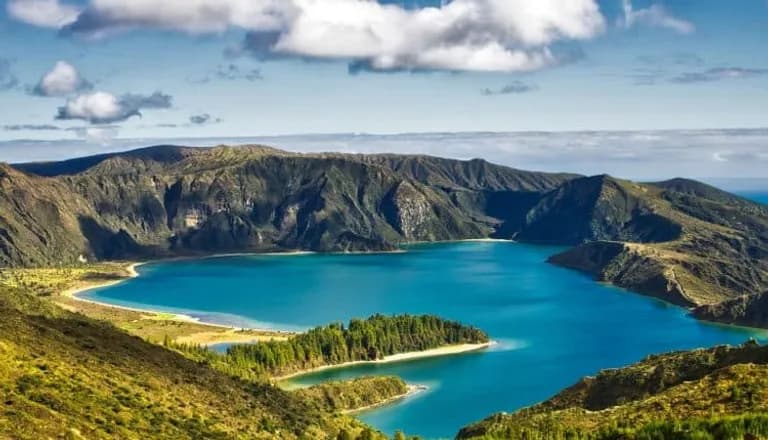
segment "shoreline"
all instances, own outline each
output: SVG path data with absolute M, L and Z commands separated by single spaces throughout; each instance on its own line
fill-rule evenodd
M 404 362 L 422 359 L 461 354 L 483 350 L 498 344 L 498 342 L 492 340 L 484 343 L 449 345 L 425 350 L 402 353 L 386 356 L 383 359 L 354 361 L 331 365 L 325 365 L 295 372 L 286 375 L 278 376 L 272 378 L 272 382 L 284 382 L 290 379 L 315 373 L 328 370 L 339 369 L 362 365 L 374 365 Z
M 102 307 L 134 312 L 154 316 L 168 316 L 167 320 L 198 324 L 217 328 L 238 331 L 253 331 L 270 332 L 287 335 L 295 334 L 296 332 L 268 328 L 240 327 L 203 320 L 183 313 L 167 312 L 143 308 L 118 305 L 84 298 L 80 295 L 91 290 L 109 287 L 140 276 L 136 268 L 140 266 L 152 263 L 221 258 L 236 257 L 265 256 L 294 256 L 334 254 L 342 255 L 391 254 L 408 252 L 407 248 L 387 251 L 332 252 L 325 253 L 321 252 L 297 250 L 254 252 L 217 253 L 206 255 L 199 255 L 179 256 L 155 259 L 139 262 L 132 262 L 125 266 L 128 276 L 123 278 L 69 288 L 59 293 L 60 296 Z M 425 244 L 457 243 L 464 242 L 516 242 L 512 240 L 488 238 L 480 238 L 463 239 L 428 242 L 430 241 L 421 241 L 402 243 L 403 246 Z M 233 338 L 229 340 L 204 343 L 200 345 L 213 345 L 223 343 L 243 343 L 243 338 Z
M 429 241 L 417 241 L 403 242 L 398 245 L 406 247 L 414 245 L 437 244 L 469 243 L 475 242 L 476 243 L 519 243 L 518 241 L 511 239 L 507 239 L 484 237 L 486 238 L 477 238 L 459 239 L 451 240 Z
M 379 408 L 399 401 L 427 391 L 429 388 L 424 385 L 407 384 L 407 389 L 406 393 L 390 397 L 380 402 L 353 409 L 341 411 L 342 414 L 348 414 L 353 415 L 370 410 Z
M 59 293 L 63 297 L 109 309 L 123 310 L 148 315 L 148 318 L 166 316 L 163 320 L 203 325 L 220 331 L 212 335 L 212 332 L 201 332 L 177 338 L 179 343 L 196 343 L 202 346 L 208 346 L 222 344 L 255 343 L 263 339 L 265 335 L 237 333 L 251 331 L 269 333 L 268 338 L 287 337 L 296 333 L 282 330 L 239 327 L 209 322 L 184 314 L 110 304 L 81 297 L 80 295 L 90 290 L 113 286 L 141 275 L 136 268 L 149 262 L 131 262 L 124 268 L 129 275 L 124 278 L 70 288 Z M 353 361 L 340 364 L 322 366 L 300 371 L 286 375 L 270 378 L 273 383 L 283 382 L 292 378 L 332 369 L 341 369 L 361 365 L 372 364 L 370 365 L 413 361 L 421 359 L 462 354 L 487 349 L 499 343 L 491 340 L 485 343 L 449 345 L 420 351 L 393 354 L 374 361 Z M 283 252 L 264 254 L 221 254 L 208 256 L 202 258 L 216 258 L 230 256 L 269 255 L 301 255 L 312 254 L 309 252 Z M 423 386 L 416 386 L 413 390 L 411 384 L 407 393 L 370 406 L 372 408 L 404 398 L 427 389 Z M 350 410 L 354 412 L 363 411 L 369 407 Z
M 139 277 L 140 275 L 136 269 L 137 267 L 149 263 L 147 262 L 134 262 L 125 267 L 129 275 L 124 278 L 97 283 L 84 286 L 70 288 L 60 292 L 61 296 L 79 301 L 104 307 L 156 316 L 161 316 L 165 315 L 169 316 L 168 320 L 200 324 L 220 328 L 234 330 L 250 330 L 245 328 L 238 328 L 221 324 L 204 322 L 191 316 L 183 314 L 125 306 L 107 303 L 81 297 L 80 295 L 88 291 L 117 285 L 130 279 Z
M 118 305 L 81 297 L 83 293 L 96 289 L 110 287 L 140 276 L 137 267 L 156 261 L 170 261 L 168 260 L 156 260 L 141 262 L 133 262 L 124 267 L 129 276 L 118 279 L 92 283 L 66 289 L 60 292 L 59 296 L 103 308 L 137 313 L 149 320 L 177 322 L 202 326 L 209 329 L 177 337 L 175 342 L 182 343 L 197 344 L 203 346 L 222 344 L 256 343 L 261 340 L 286 338 L 296 333 L 284 330 L 250 327 L 241 327 L 208 321 L 185 314 L 151 309 Z M 217 258 L 225 255 L 213 255 L 202 258 Z M 294 255 L 299 253 L 278 253 L 286 255 Z M 179 257 L 185 259 L 188 257 Z
M 141 262 L 134 262 L 125 267 L 129 277 L 67 289 L 60 293 L 62 296 L 104 307 L 157 316 L 168 315 L 170 320 L 197 324 L 219 329 L 260 331 L 288 335 L 295 334 L 296 332 L 269 328 L 241 327 L 202 320 L 182 313 L 165 312 L 156 310 L 117 305 L 83 298 L 79 295 L 87 291 L 99 288 L 109 287 L 140 275 L 136 268 L 142 265 L 159 262 L 166 262 L 215 258 L 261 256 L 343 255 L 347 254 L 352 255 L 409 253 L 408 247 L 412 245 L 435 244 L 444 244 L 468 242 L 491 242 L 520 243 L 516 240 L 485 237 L 452 240 L 432 241 L 416 241 L 400 243 L 403 248 L 387 251 L 335 252 L 321 252 L 297 250 L 290 250 L 282 251 L 276 250 L 247 252 L 221 253 L 180 256 L 154 259 Z M 681 306 L 671 303 L 653 295 L 644 294 L 630 288 L 622 287 L 610 282 L 605 283 L 633 294 L 643 296 L 663 302 L 685 310 L 688 318 L 704 324 L 733 328 L 757 333 L 768 332 L 768 328 L 756 327 L 740 324 L 707 320 L 696 317 L 691 313 L 694 307 Z M 236 339 L 204 343 L 200 345 L 212 345 L 222 343 L 243 343 L 242 337 Z M 557 265 L 572 270 L 579 270 Z

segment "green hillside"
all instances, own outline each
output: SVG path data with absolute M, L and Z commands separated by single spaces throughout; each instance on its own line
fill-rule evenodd
M 748 433 L 763 439 L 768 431 L 768 347 L 748 343 L 740 347 L 719 346 L 714 348 L 655 355 L 628 367 L 602 371 L 594 377 L 587 377 L 544 402 L 511 414 L 498 414 L 462 429 L 457 439 L 666 439 L 695 438 L 738 439 L 749 438 Z
M 265 383 L 239 380 L 159 346 L 130 335 L 108 324 L 64 311 L 25 292 L 3 288 L 0 294 L 0 392 L 3 398 L 0 414 L 0 438 L 29 439 L 51 438 L 128 439 L 164 438 L 170 439 L 299 438 L 335 438 L 343 430 L 356 437 L 366 431 L 375 438 L 382 437 L 350 417 L 331 414 L 320 404 Z

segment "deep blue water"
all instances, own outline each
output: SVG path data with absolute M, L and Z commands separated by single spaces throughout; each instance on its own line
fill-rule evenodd
M 768 192 L 764 191 L 759 192 L 755 191 L 750 192 L 743 192 L 738 194 L 743 197 L 767 205 L 768 205 Z
M 244 256 L 154 263 L 139 267 L 140 277 L 115 286 L 88 292 L 87 298 L 118 304 L 180 312 L 223 323 L 296 329 L 378 313 L 431 313 L 484 328 L 500 344 L 489 351 L 393 364 L 331 370 L 295 380 L 301 384 L 366 374 L 397 374 L 410 383 L 429 385 L 429 390 L 399 403 L 362 414 L 360 418 L 389 433 L 397 429 L 431 438 L 453 437 L 459 427 L 498 411 L 508 411 L 541 401 L 584 375 L 634 362 L 651 353 L 729 343 L 738 345 L 753 335 L 763 339 L 764 333 L 696 322 L 680 308 L 593 281 L 590 277 L 545 263 L 546 258 L 560 248 L 497 242 L 473 242 L 415 246 L 405 253 L 355 255 Z

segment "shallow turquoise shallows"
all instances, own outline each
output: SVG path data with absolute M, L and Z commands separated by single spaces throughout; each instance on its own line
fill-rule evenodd
M 371 374 L 396 374 L 410 383 L 427 385 L 430 389 L 398 403 L 361 414 L 361 419 L 389 433 L 397 429 L 429 438 L 451 438 L 461 426 L 499 411 L 510 411 L 543 400 L 582 377 L 606 368 L 626 365 L 652 353 L 726 343 L 739 344 L 753 336 L 763 339 L 765 333 L 698 322 L 686 316 L 685 310 L 594 281 L 586 275 L 545 263 L 547 257 L 561 249 L 503 242 L 470 242 L 415 246 L 402 253 L 354 255 L 241 256 L 154 263 L 139 267 L 141 276 L 118 285 L 88 292 L 85 297 L 115 304 L 189 314 L 205 320 L 241 326 L 297 329 L 379 313 L 435 314 L 479 326 L 500 343 L 489 351 L 392 364 L 332 370 L 296 379 L 299 384 Z

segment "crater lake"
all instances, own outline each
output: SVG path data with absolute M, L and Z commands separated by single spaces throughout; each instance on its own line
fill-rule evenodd
M 603 369 L 624 366 L 652 353 L 722 344 L 739 344 L 751 337 L 764 339 L 766 332 L 705 323 L 690 318 L 682 308 L 594 281 L 589 275 L 547 264 L 546 259 L 562 248 L 503 242 L 482 241 L 407 246 L 405 252 L 373 254 L 317 254 L 230 256 L 148 263 L 138 268 L 140 276 L 118 284 L 85 292 L 81 297 L 109 304 L 186 314 L 207 322 L 243 327 L 300 330 L 323 324 L 376 314 L 432 314 L 480 327 L 499 343 L 484 351 L 397 363 L 358 366 L 328 370 L 292 379 L 290 386 L 302 386 L 324 381 L 366 375 L 398 375 L 409 383 L 428 386 L 427 390 L 395 403 L 359 414 L 360 419 L 390 434 L 398 429 L 427 438 L 452 438 L 461 426 L 500 411 L 508 412 L 543 400 L 582 377 Z

